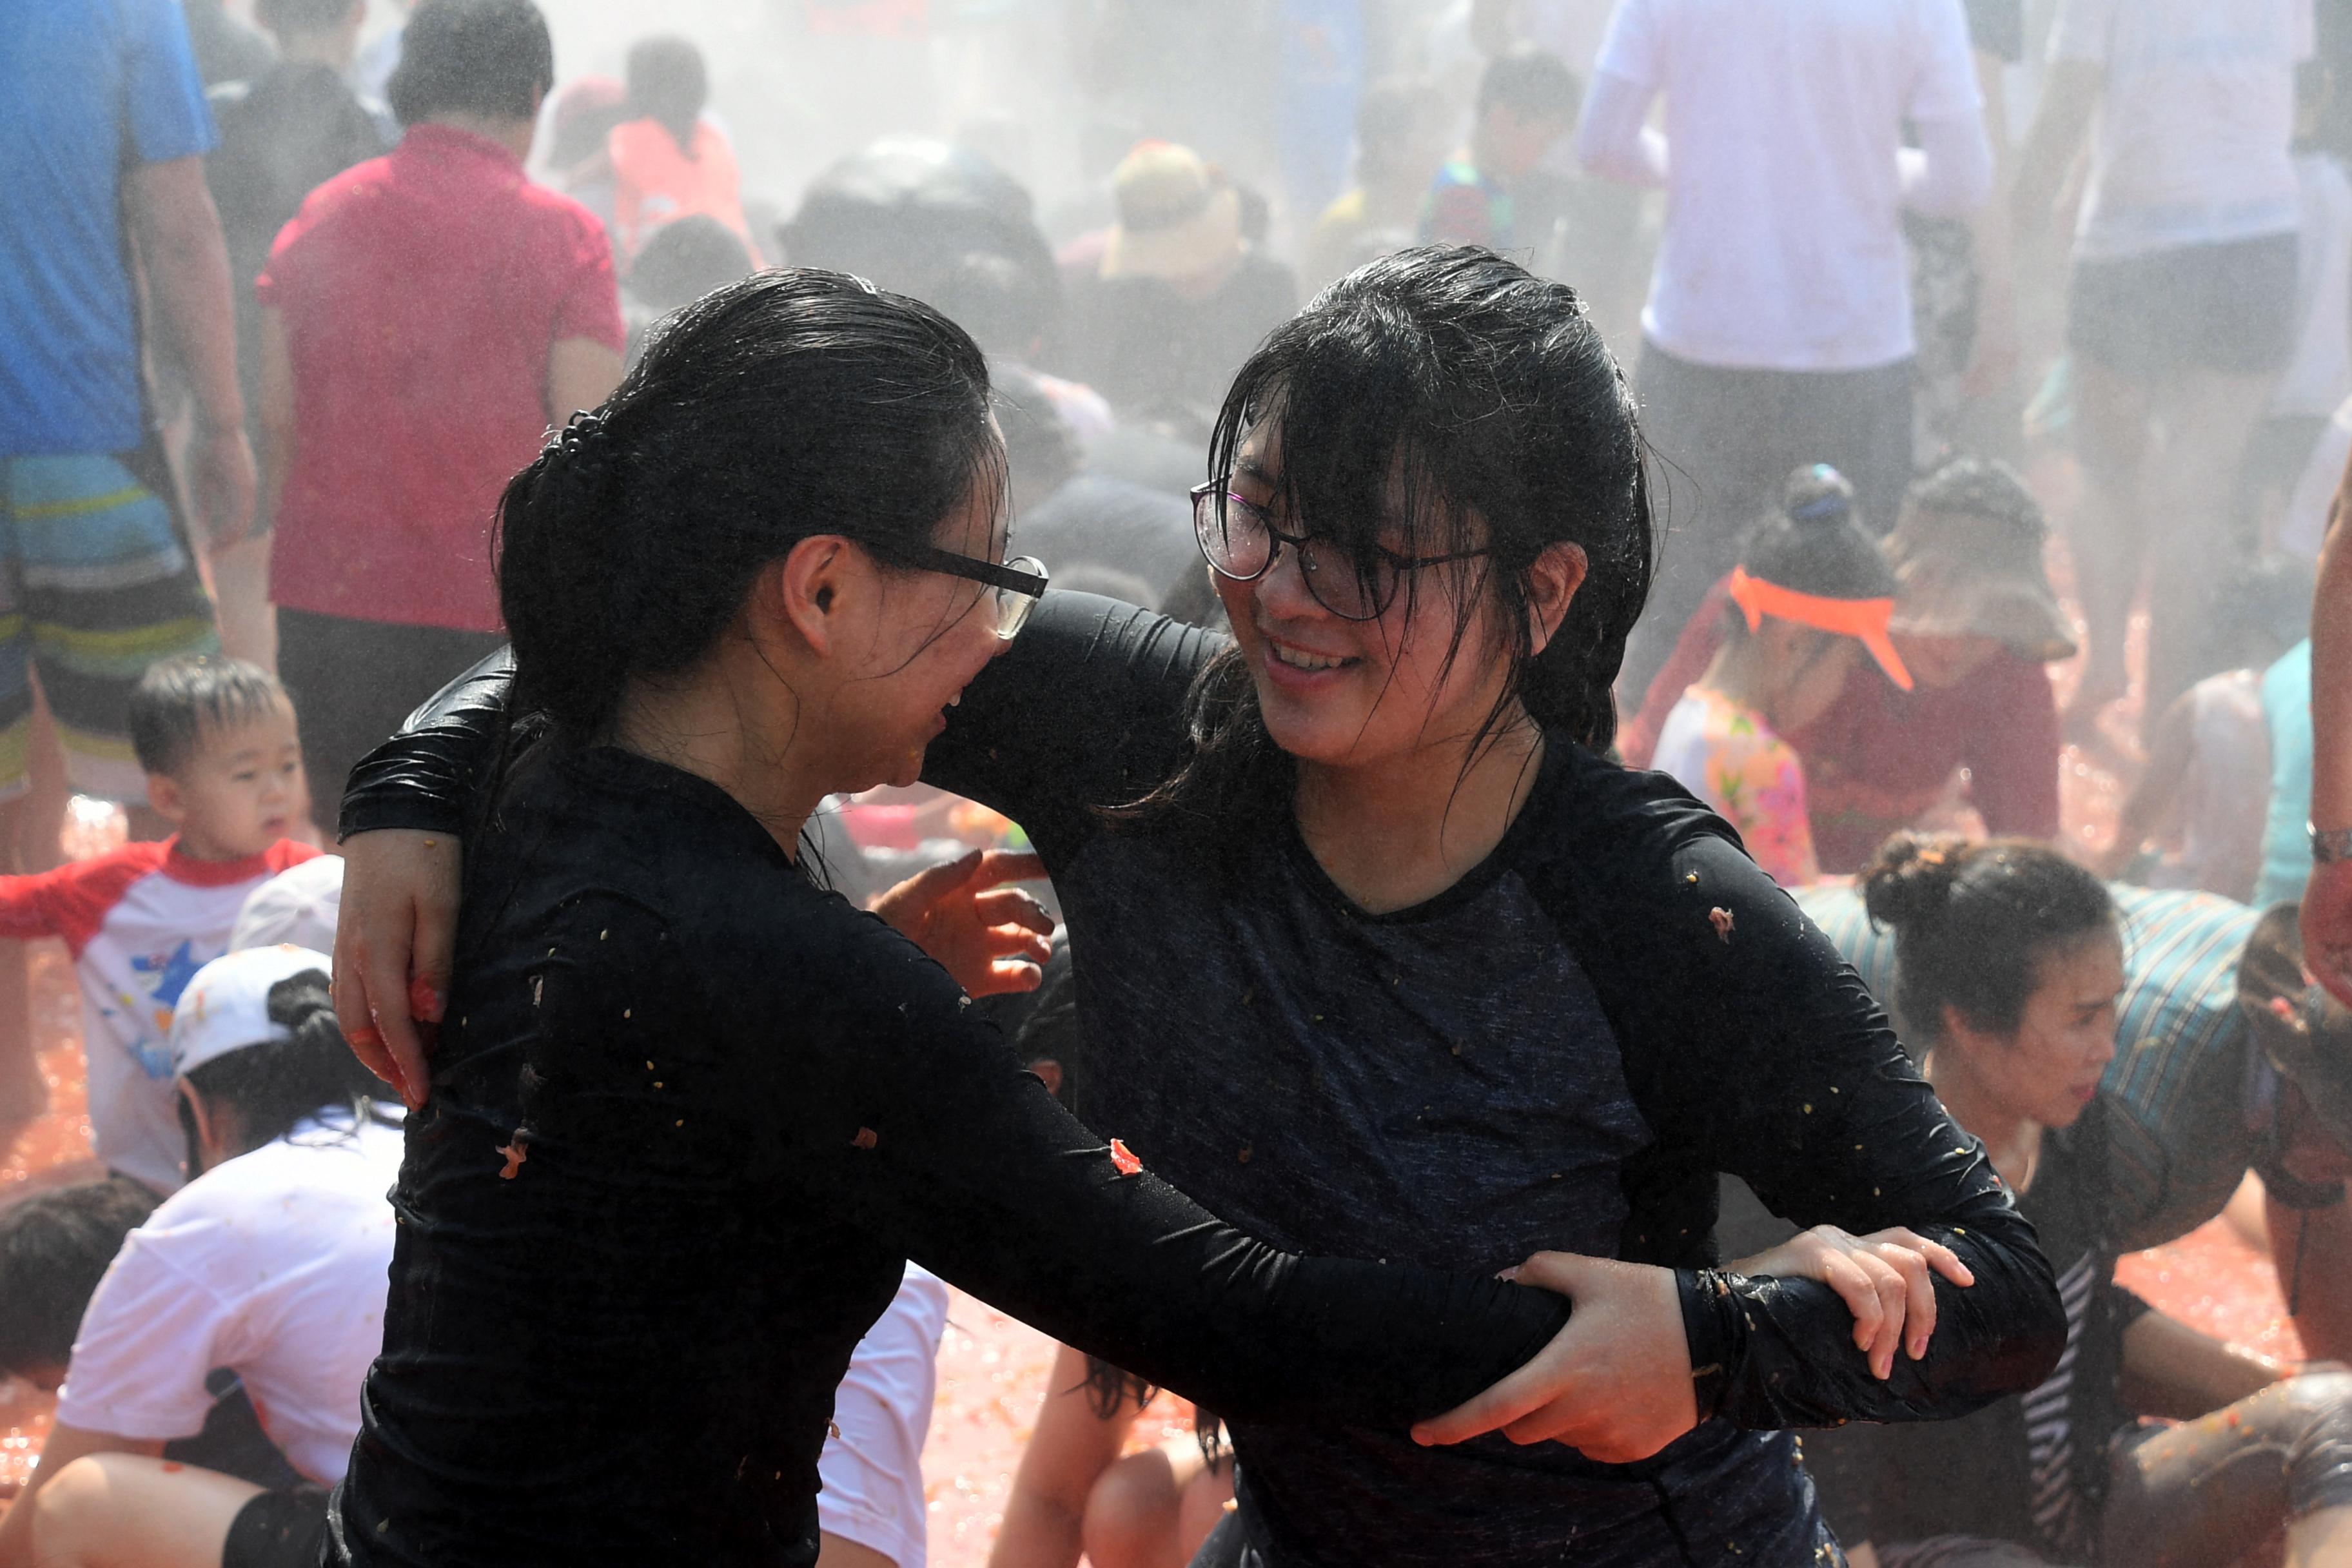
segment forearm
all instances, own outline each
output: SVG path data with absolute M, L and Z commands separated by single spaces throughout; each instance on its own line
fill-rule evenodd
M 1669 147 L 1664 136 L 1645 124 L 1654 93 L 1651 88 L 1604 72 L 1594 75 L 1576 134 L 1576 152 L 1580 162 L 1590 172 L 1612 181 L 1643 186 L 1664 185 L 1669 174 Z
M 1065 1342 L 1234 1419 L 1266 1423 L 1319 1420 L 1397 1428 L 1458 1405 L 1531 1358 L 1567 1320 L 1562 1298 L 1499 1282 L 1368 1262 L 1290 1257 L 1223 1224 L 1147 1171 L 1121 1170 L 1111 1151 L 1055 1102 L 992 1031 L 968 1020 L 951 984 L 896 935 L 880 929 L 836 962 L 910 1006 L 904 1035 L 884 1016 L 845 1022 L 842 1037 L 857 1039 L 852 1103 L 870 1106 L 871 1147 L 846 1167 L 841 1202 L 932 1272 Z M 773 1031 L 745 1021 L 753 1038 Z
M 240 429 L 246 416 L 236 372 L 231 272 L 223 235 L 198 157 L 139 167 L 128 182 L 131 226 L 142 267 L 165 330 L 178 348 L 191 382 L 199 420 L 209 430 Z
M 2352 827 L 2352 541 L 2343 521 L 2352 506 L 2352 465 L 2348 467 L 2331 506 L 2329 527 L 2323 547 L 2312 620 L 2311 719 L 2313 727 L 2311 823 L 2325 831 Z
M 2143 1311 L 2125 1331 L 2121 1370 L 2126 1405 L 2137 1415 L 2188 1420 L 2219 1410 L 2267 1388 L 2285 1375 L 2285 1369 L 2249 1356 L 2157 1310 Z

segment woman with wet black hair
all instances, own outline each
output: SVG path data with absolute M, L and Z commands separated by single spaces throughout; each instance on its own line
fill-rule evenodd
M 1226 398 L 1194 520 L 1233 639 L 1083 595 L 1048 595 L 1013 651 L 975 678 L 922 763 L 926 780 L 991 804 L 1028 828 L 1065 902 L 1088 1053 L 1077 1110 L 1186 1188 L 1298 1247 L 1488 1272 L 1506 1267 L 1574 1297 L 1575 1319 L 1542 1361 L 1575 1391 L 1559 1400 L 1516 1379 L 1415 1433 L 1423 1444 L 1502 1428 L 1510 1438 L 1433 1449 L 1368 1423 L 1283 1426 L 1221 1404 L 1240 1458 L 1239 1505 L 1213 1547 L 1275 1563 L 1554 1563 L 1570 1546 L 1594 1563 L 1789 1563 L 1832 1552 L 1785 1426 L 1951 1415 L 2042 1377 L 2060 1351 L 2062 1321 L 2048 1269 L 1974 1143 L 1953 1127 L 1834 950 L 1744 856 L 1722 822 L 1666 780 L 1609 763 L 1612 679 L 1647 585 L 1653 541 L 1633 400 L 1575 293 L 1482 250 L 1430 248 L 1395 254 L 1345 278 L 1266 341 Z M 439 1016 L 456 846 L 507 698 L 502 674 L 465 682 L 361 773 L 343 822 L 354 855 L 341 976 L 352 1017 L 382 1002 L 384 1070 L 429 1070 L 404 1016 L 419 919 L 422 1015 Z M 1717 1173 L 1728 1169 L 1812 1232 L 1787 1249 L 1720 1270 L 1712 1241 Z M 430 1068 L 436 1099 L 452 1072 L 446 1035 Z
M 937 311 L 836 273 L 770 272 L 713 293 L 673 320 L 601 413 L 576 419 L 503 496 L 500 598 L 514 641 L 516 707 L 480 816 L 468 825 L 463 952 L 426 1093 L 413 1077 L 389 1301 L 350 1468 L 331 1506 L 332 1563 L 810 1564 L 818 1555 L 817 1462 L 842 1372 L 910 1258 L 1076 1344 L 1257 1422 L 1340 1421 L 1397 1435 L 1529 1360 L 1567 1317 L 1559 1299 L 1479 1275 L 1290 1257 L 1224 1226 L 1069 1118 L 940 967 L 883 923 L 821 889 L 795 844 L 827 795 L 913 779 L 963 688 L 1012 642 L 1045 581 L 1034 561 L 1004 561 L 1003 461 L 980 351 Z

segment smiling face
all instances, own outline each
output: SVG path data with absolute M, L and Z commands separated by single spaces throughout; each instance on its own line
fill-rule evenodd
M 1968 1054 L 1969 1073 L 2010 1110 L 2044 1127 L 2071 1127 L 2089 1104 L 2116 1050 L 2118 1004 L 2126 984 L 2121 937 L 2110 926 L 2045 952 L 2035 965 L 2036 984 L 2012 1036 L 1974 1029 L 1952 1008 L 1946 1009 L 1946 1039 Z
M 1343 768 L 1373 764 L 1472 737 L 1493 711 L 1510 675 L 1492 588 L 1476 592 L 1492 567 L 1484 556 L 1405 573 L 1388 608 L 1373 621 L 1345 620 L 1318 602 L 1300 573 L 1297 549 L 1285 544 L 1265 574 L 1246 583 L 1217 575 L 1213 581 L 1256 686 L 1267 731 L 1277 746 L 1301 762 Z M 1244 501 L 1267 509 L 1276 530 L 1294 534 L 1304 531 L 1280 496 L 1281 453 L 1262 429 L 1243 443 L 1229 488 Z M 1408 554 L 1403 530 L 1383 533 L 1386 547 Z
M 823 715 L 842 776 L 836 787 L 843 791 L 919 782 L 925 749 L 946 727 L 947 712 L 986 663 L 1011 646 L 997 636 L 994 597 L 982 584 L 942 572 L 906 568 L 844 544 L 855 555 L 840 561 L 827 612 L 842 618 L 833 647 L 842 663 Z M 992 563 L 1003 561 L 1008 540 L 999 487 L 982 482 L 934 530 L 929 542 L 951 553 Z

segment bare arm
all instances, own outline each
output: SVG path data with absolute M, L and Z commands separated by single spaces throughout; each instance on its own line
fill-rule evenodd
M 1604 71 L 1596 73 L 1590 87 L 1575 137 L 1578 160 L 1591 173 L 1622 183 L 1647 186 L 1664 185 L 1670 171 L 1666 137 L 1645 123 L 1654 94 L 1652 88 Z
M 2095 62 L 2068 59 L 2053 63 L 2046 75 L 2040 109 L 2018 158 L 2011 204 L 2018 233 L 2036 232 L 2047 222 L 2103 93 L 2104 68 Z
M 250 528 L 257 487 L 253 458 L 244 429 L 245 412 L 236 373 L 230 271 L 223 234 L 198 156 L 138 165 L 125 180 L 133 237 L 165 331 L 176 344 L 191 377 L 196 407 L 196 431 L 190 453 L 190 490 L 206 542 L 214 549 L 239 541 Z
M 23 1491 L 0 1521 L 0 1568 L 34 1568 L 33 1500 L 48 1479 L 77 1459 L 99 1453 L 126 1453 L 153 1458 L 162 1455 L 163 1441 L 127 1438 L 111 1434 L 89 1431 L 61 1424 L 53 1426 L 44 1445 L 38 1464 Z
M 2284 1369 L 2243 1353 L 2160 1312 L 2150 1310 L 2126 1329 L 2121 1375 L 2125 1404 L 2137 1414 L 2187 1420 L 2216 1411 L 2270 1386 L 2285 1375 Z
M 2311 639 L 2311 717 L 2313 731 L 2311 825 L 2326 832 L 2352 827 L 2352 549 L 2343 520 L 2352 508 L 2352 464 L 2331 505 L 2314 604 Z M 2307 957 L 2318 977 L 2340 998 L 2352 1003 L 2352 861 L 2316 866 L 2304 899 L 2302 923 Z
M 2121 808 L 2115 839 L 2097 868 L 2102 876 L 2116 877 L 2127 868 L 2147 839 L 2165 834 L 2176 819 L 2180 793 L 2193 753 L 2194 693 L 2184 693 L 2166 710 L 2149 743 L 2149 754 L 2146 770 Z
M 997 1539 L 989 1559 L 989 1568 L 1076 1568 L 1081 1555 L 1084 1518 L 1092 1487 L 1119 1457 L 1137 1412 L 1123 1405 L 1108 1421 L 1096 1413 L 1085 1386 L 1088 1370 L 1085 1355 L 1066 1345 L 1059 1348 L 1034 1433 L 1018 1468 Z
M 604 403 L 620 381 L 623 372 L 623 356 L 602 342 L 583 337 L 559 340 L 550 353 L 545 391 L 551 424 L 561 426 L 577 411 L 595 409 Z
M 295 399 L 292 369 L 282 313 L 274 307 L 264 309 L 260 315 L 258 378 L 261 480 L 259 516 L 275 519 L 296 452 Z

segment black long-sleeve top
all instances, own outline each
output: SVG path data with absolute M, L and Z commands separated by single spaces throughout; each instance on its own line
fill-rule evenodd
M 1427 905 L 1378 917 L 1357 909 L 1322 875 L 1285 810 L 1235 812 L 1207 846 L 1196 825 L 1111 826 L 1096 807 L 1140 796 L 1186 754 L 1182 697 L 1219 639 L 1110 601 L 1052 594 L 1016 646 L 974 681 L 928 758 L 925 777 L 1021 821 L 1045 858 L 1067 913 L 1089 1058 L 1081 1114 L 1195 1196 L 1288 1247 L 1488 1271 L 1547 1247 L 1676 1268 L 1702 1426 L 1643 1464 L 1605 1467 L 1555 1445 L 1520 1449 L 1497 1437 L 1436 1451 L 1372 1426 L 1276 1428 L 1226 1409 L 1242 1461 L 1244 1521 L 1274 1563 L 1550 1563 L 1569 1546 L 1593 1563 L 1798 1562 L 1827 1542 L 1785 1426 L 1956 1415 L 2040 1380 L 2063 1349 L 2065 1324 L 2049 1268 L 1975 1142 L 1950 1122 L 1834 948 L 1741 852 L 1733 831 L 1663 775 L 1628 773 L 1554 734 L 1524 810 L 1489 860 Z M 1937 1284 L 1940 1321 L 1927 1357 L 1878 1383 L 1852 1344 L 1852 1314 L 1825 1286 L 1713 1272 L 1717 1172 L 1737 1173 L 1788 1218 L 1865 1232 L 1901 1224 L 1950 1244 L 1976 1273 L 1972 1289 Z M 458 687 L 355 775 L 344 830 L 398 826 L 461 832 L 503 679 L 492 673 Z
M 1392 1432 L 1464 1400 L 1537 1352 L 1568 1317 L 1560 1298 L 1460 1273 L 1289 1256 L 1222 1224 L 1150 1173 L 1123 1174 L 1107 1147 L 1063 1111 L 940 969 L 878 920 L 814 887 L 760 824 L 714 784 L 633 755 L 603 749 L 534 761 L 468 846 L 457 971 L 425 1109 L 408 1119 L 383 1349 L 364 1384 L 362 1435 L 331 1510 L 332 1562 L 374 1564 L 807 1564 L 817 1558 L 817 1464 L 836 1387 L 860 1336 L 892 1299 L 906 1257 L 1055 1334 L 1253 1422 L 1349 1421 Z

